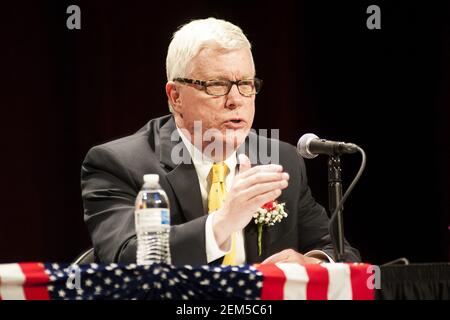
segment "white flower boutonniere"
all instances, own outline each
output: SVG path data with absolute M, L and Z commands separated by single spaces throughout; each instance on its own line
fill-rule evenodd
M 261 255 L 262 253 L 262 236 L 263 226 L 266 225 L 271 226 L 280 221 L 288 215 L 284 210 L 285 202 L 280 204 L 276 201 L 272 201 L 263 205 L 253 216 L 255 224 L 257 224 L 258 236 L 258 254 Z

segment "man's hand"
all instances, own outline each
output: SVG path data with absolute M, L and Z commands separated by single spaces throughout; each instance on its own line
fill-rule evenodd
M 215 213 L 213 224 L 214 234 L 219 247 L 222 247 L 232 233 L 243 229 L 252 219 L 254 213 L 265 203 L 274 200 L 280 196 L 283 188 L 284 190 L 288 185 L 289 175 L 283 171 L 282 166 L 273 164 L 251 167 L 250 161 L 247 156 L 240 154 L 239 159 L 240 164 L 239 173 L 235 176 L 233 184 L 222 207 Z
M 273 263 L 279 263 L 277 262 L 283 263 L 292 262 L 297 263 L 301 265 L 310 264 L 317 264 L 323 262 L 322 260 L 316 258 L 310 257 L 303 255 L 292 249 L 286 249 L 269 257 L 262 262 L 262 264 Z

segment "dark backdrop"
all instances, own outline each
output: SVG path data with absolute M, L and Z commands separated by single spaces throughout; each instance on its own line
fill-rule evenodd
M 449 163 L 450 51 L 449 4 L 442 2 L 432 5 L 428 2 L 334 1 L 168 1 L 164 2 L 138 1 L 19 1 L 15 5 L 2 4 L 1 25 L 0 91 L 2 198 L 0 232 L 0 263 L 20 261 L 71 261 L 81 250 L 91 246 L 84 224 L 79 181 L 81 163 L 88 149 L 94 145 L 135 132 L 150 119 L 168 113 L 165 95 L 165 56 L 171 35 L 176 28 L 191 19 L 212 16 L 226 19 L 241 26 L 252 43 L 258 76 L 266 82 L 258 98 L 254 128 L 280 128 L 281 138 L 294 144 L 303 133 L 313 132 L 322 137 L 359 143 L 368 153 L 367 169 L 345 207 L 346 236 L 361 252 L 365 261 L 380 264 L 404 255 L 412 261 L 448 261 L 449 217 Z M 307 161 L 310 185 L 318 201 L 327 206 L 326 156 Z M 66 27 L 66 7 L 71 4 L 79 4 L 82 14 L 82 30 L 70 32 Z M 366 29 L 366 9 L 371 3 L 381 6 L 382 30 Z M 343 157 L 345 185 L 349 184 L 359 165 L 358 155 Z

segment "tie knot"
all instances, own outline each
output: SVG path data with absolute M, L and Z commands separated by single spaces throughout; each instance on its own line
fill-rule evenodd
M 228 168 L 226 164 L 223 162 L 219 162 L 221 163 L 217 163 L 213 164 L 211 171 L 212 173 L 212 183 L 223 182 L 225 182 L 225 178 L 228 172 Z

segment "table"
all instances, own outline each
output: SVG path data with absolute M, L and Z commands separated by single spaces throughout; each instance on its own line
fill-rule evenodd
M 380 290 L 376 290 L 375 298 L 381 300 L 450 300 L 450 263 L 426 263 L 422 264 L 381 266 L 381 286 Z
M 373 282 L 373 266 L 361 263 L 346 264 L 342 263 L 300 266 L 296 264 L 281 264 L 226 266 L 176 266 L 157 264 L 146 266 L 111 264 L 94 264 L 74 265 L 54 263 L 17 263 L 0 265 L 0 299 L 51 300 L 97 300 L 120 299 L 155 300 L 166 299 L 189 300 L 219 299 L 262 300 L 301 300 L 305 299 L 316 300 L 334 300 L 343 299 L 372 300 L 375 296 L 374 289 L 367 285 Z

